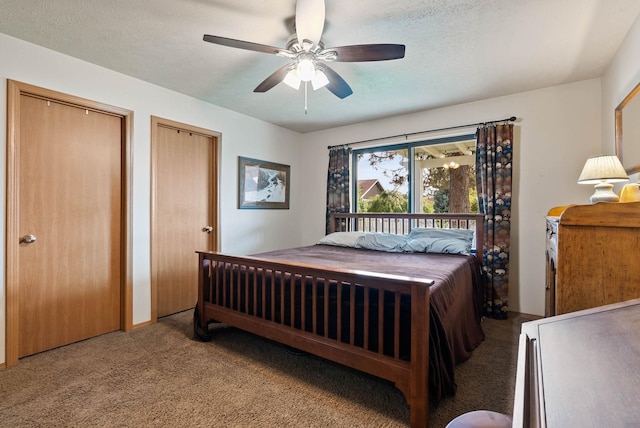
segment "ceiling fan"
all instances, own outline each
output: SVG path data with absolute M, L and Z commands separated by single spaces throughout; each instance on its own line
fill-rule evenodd
M 246 41 L 204 34 L 203 41 L 236 48 L 277 55 L 292 60 L 269 76 L 255 88 L 253 92 L 266 92 L 281 82 L 285 83 L 295 89 L 299 89 L 301 82 L 305 82 L 305 90 L 310 81 L 314 90 L 325 87 L 335 95 L 342 99 L 352 94 L 352 90 L 345 80 L 326 64 L 332 62 L 355 62 L 391 60 L 403 58 L 405 53 L 405 46 L 397 44 L 370 44 L 325 48 L 321 38 L 325 21 L 325 5 L 324 0 L 297 0 L 295 15 L 295 34 L 289 37 L 285 49 Z

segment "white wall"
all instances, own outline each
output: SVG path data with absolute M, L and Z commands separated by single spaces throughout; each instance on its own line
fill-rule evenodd
M 303 175 L 298 160 L 301 156 L 300 134 L 251 118 L 43 48 L 0 34 L 0 132 L 6 145 L 6 78 L 132 110 L 134 114 L 132 149 L 133 167 L 133 323 L 138 324 L 150 320 L 150 116 L 153 115 L 220 132 L 222 148 L 220 176 L 220 220 L 221 251 L 244 254 L 276 249 L 272 245 L 283 247 L 298 246 L 301 242 L 299 234 L 294 232 L 298 229 L 302 211 Z M 237 210 L 237 159 L 239 155 L 291 165 L 291 210 Z M 3 262 L 0 268 L 0 363 L 5 362 L 5 294 Z M 6 148 L 3 143 L 0 156 L 0 200 L 5 201 Z M 5 244 L 4 226 L 0 230 L 0 255 L 4 262 Z M 0 224 L 5 224 L 5 202 L 0 211 Z
M 398 117 L 313 133 L 305 135 L 305 169 L 309 178 L 307 184 L 310 191 L 305 194 L 305 215 L 311 228 L 303 230 L 305 243 L 315 242 L 323 233 L 325 201 L 320 196 L 326 191 L 327 145 L 341 144 L 374 138 L 479 122 L 516 116 L 514 143 L 514 175 L 513 180 L 511 270 L 509 298 L 510 310 L 539 315 L 544 315 L 545 269 L 545 215 L 550 207 L 574 203 L 586 203 L 593 190 L 589 186 L 577 185 L 577 179 L 587 157 L 599 153 L 601 148 L 600 105 L 600 79 L 594 79 L 576 83 Z
M 614 113 L 615 109 L 620 103 L 640 81 L 640 38 L 640 17 L 639 15 L 620 47 L 616 55 L 602 77 L 602 141 L 603 153 L 615 154 L 615 126 Z M 631 178 L 638 182 L 638 176 Z

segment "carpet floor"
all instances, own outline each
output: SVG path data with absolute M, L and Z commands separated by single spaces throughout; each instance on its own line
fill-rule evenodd
M 192 338 L 192 310 L 160 319 L 158 323 L 128 333 L 115 332 L 24 358 L 16 366 L 0 371 L 0 427 L 370 427 L 408 427 L 409 410 L 403 395 L 389 382 L 316 357 L 295 355 L 280 345 L 233 328 L 217 325 L 212 342 L 204 343 Z M 471 359 L 457 367 L 456 374 L 458 389 L 456 396 L 446 399 L 430 411 L 430 427 L 441 428 L 458 415 L 472 410 L 487 409 L 508 414 L 512 412 L 518 341 L 521 323 L 531 320 L 522 316 L 514 315 L 503 321 L 484 319 L 483 325 L 487 338 L 475 351 Z

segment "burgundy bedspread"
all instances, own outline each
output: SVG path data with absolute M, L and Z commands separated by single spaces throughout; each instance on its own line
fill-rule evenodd
M 408 253 L 394 253 L 321 245 L 273 251 L 254 255 L 261 258 L 311 264 L 327 267 L 358 270 L 431 279 L 435 282 L 430 288 L 430 337 L 429 382 L 430 401 L 437 403 L 445 396 L 455 394 L 456 388 L 454 373 L 455 365 L 469 358 L 472 352 L 485 338 L 481 326 L 481 283 L 480 264 L 475 256 L 466 256 L 442 254 Z

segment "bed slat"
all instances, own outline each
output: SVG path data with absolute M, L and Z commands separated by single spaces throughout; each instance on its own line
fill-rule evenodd
M 378 297 L 378 324 L 381 325 L 384 323 L 384 290 L 379 290 Z M 378 328 L 378 353 L 383 355 L 384 345 L 384 333 L 383 329 Z
M 393 327 L 394 333 L 394 358 L 400 358 L 400 300 L 401 296 L 399 292 L 396 291 L 394 294 L 394 329 Z
M 313 328 L 312 331 L 314 335 L 318 335 L 317 328 L 317 310 L 318 280 L 314 276 L 312 284 L 312 324 Z
M 363 304 L 365 309 L 364 312 L 363 345 L 364 349 L 369 349 L 369 337 L 370 331 L 369 327 L 370 323 L 370 318 L 369 316 L 370 312 L 369 307 L 370 309 L 370 293 L 371 289 L 366 286 L 363 287 L 364 293 L 364 302 Z
M 349 313 L 349 330 L 350 344 L 355 346 L 355 340 L 356 318 L 355 320 L 356 314 L 356 287 L 350 284 L 349 305 L 350 312 Z
M 329 298 L 330 284 L 328 279 L 325 279 L 324 286 L 323 312 L 324 326 L 323 330 L 323 334 L 325 338 L 329 337 L 329 307 L 330 309 Z
M 339 283 L 336 286 L 336 310 L 334 311 L 336 323 L 336 335 L 339 342 L 343 342 L 342 333 L 342 311 L 343 307 L 342 302 L 343 295 L 342 297 L 343 285 L 345 284 Z

